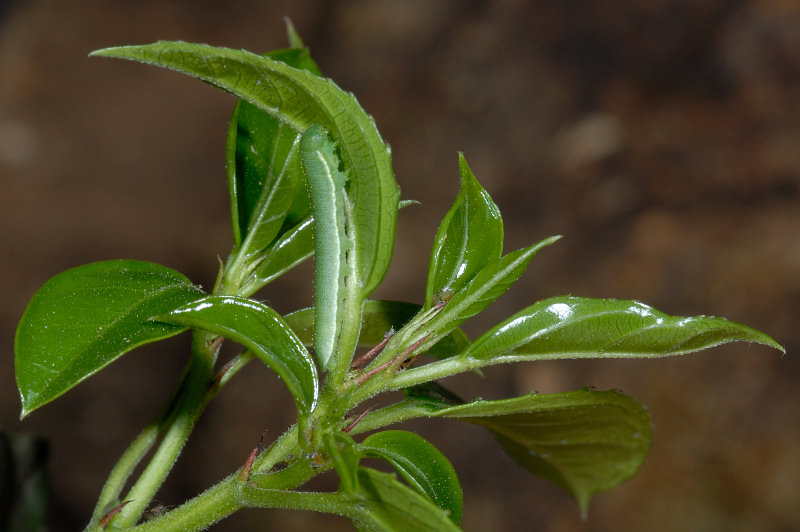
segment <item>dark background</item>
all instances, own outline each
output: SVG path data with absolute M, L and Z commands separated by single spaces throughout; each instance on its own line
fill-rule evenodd
M 2 290 L 0 313 L 0 425 L 9 431 L 39 433 L 51 441 L 54 531 L 82 529 L 108 472 L 134 435 L 158 412 L 188 355 L 185 335 L 132 353 L 21 423 L 13 375 L 13 333 L 28 300 L 46 279 L 64 269 L 95 260 L 132 257 L 176 268 L 207 288 L 231 245 L 224 171 L 224 137 L 233 98 L 175 73 L 125 62 L 86 58 L 90 50 L 106 46 L 178 39 L 263 51 L 286 45 L 282 17 L 289 14 L 325 73 L 357 95 L 391 145 L 402 195 L 424 203 L 401 212 L 394 263 L 378 296 L 418 301 L 423 298 L 429 249 L 438 223 L 458 190 L 456 151 L 462 151 L 505 215 L 507 251 L 558 233 L 566 238 L 538 255 L 519 285 L 466 329 L 471 336 L 539 298 L 562 294 L 640 299 L 672 314 L 718 314 L 766 331 L 787 347 L 786 357 L 758 346 L 735 344 L 693 356 L 647 361 L 562 361 L 490 369 L 486 382 L 471 374 L 452 382 L 463 395 L 495 398 L 521 393 L 565 391 L 588 385 L 621 389 L 651 407 L 656 441 L 638 477 L 592 501 L 589 522 L 581 523 L 575 503 L 561 490 L 518 469 L 482 430 L 452 422 L 428 422 L 419 429 L 450 456 L 465 485 L 465 530 L 618 531 L 776 531 L 800 529 L 800 479 L 797 309 L 800 302 L 800 8 L 796 2 L 773 0 L 638 1 L 401 1 L 276 2 L 146 1 L 19 1 L 0 6 L 0 235 Z M 290 399 L 270 373 L 254 364 L 235 378 L 206 413 L 157 501 L 176 506 L 241 464 L 265 427 L 274 438 L 294 417 Z M 245 511 L 220 524 L 216 530 L 347 530 L 349 525 L 339 518 L 284 511 Z M 310 303 L 310 270 L 307 266 L 259 296 L 283 312 Z

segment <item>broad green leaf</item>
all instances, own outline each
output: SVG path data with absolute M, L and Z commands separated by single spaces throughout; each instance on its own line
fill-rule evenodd
M 227 170 L 235 245 L 239 252 L 248 255 L 259 252 L 272 242 L 282 225 L 292 227 L 311 212 L 296 144 L 299 140 L 299 133 L 269 114 L 245 100 L 239 100 L 234 109 L 229 125 L 227 141 Z M 286 49 L 271 52 L 265 55 L 290 66 L 322 75 L 306 49 Z
M 451 520 L 456 524 L 460 524 L 463 506 L 463 495 L 457 475 L 449 460 L 435 447 L 429 442 L 415 433 L 397 430 L 387 430 L 370 435 L 359 445 L 362 455 L 383 459 L 390 463 L 409 485 L 432 500 L 436 505 L 448 512 Z
M 205 295 L 183 275 L 169 268 L 148 262 L 125 260 L 116 260 L 88 264 L 65 271 L 50 279 L 33 297 L 21 319 L 16 333 L 15 348 L 16 378 L 22 401 L 22 417 L 58 397 L 135 347 L 178 334 L 184 327 L 149 321 L 148 317 L 168 311 L 201 298 Z
M 601 392 L 585 389 L 573 392 L 541 395 L 533 394 L 516 398 L 497 401 L 478 401 L 441 409 L 433 415 L 460 419 L 490 429 L 509 454 L 530 472 L 559 484 L 573 495 L 584 515 L 592 495 L 616 486 L 632 477 L 638 470 L 647 455 L 652 437 L 649 415 L 643 406 L 630 397 L 614 391 Z
M 554 236 L 545 239 L 534 245 L 509 253 L 502 257 L 491 261 L 482 268 L 467 284 L 464 288 L 453 294 L 451 298 L 444 306 L 441 312 L 432 320 L 430 328 L 443 334 L 485 309 L 490 304 L 504 293 L 524 272 L 534 255 L 541 249 L 557 241 L 561 236 Z
M 352 511 L 355 516 L 351 519 L 356 529 L 362 532 L 456 531 L 461 530 L 451 521 L 446 512 L 438 507 L 426 497 L 399 482 L 393 475 L 362 467 L 359 471 L 359 492 L 352 496 Z
M 756 342 L 783 351 L 782 347 L 767 335 L 744 325 L 721 318 L 704 316 L 688 317 L 672 317 L 637 301 L 564 296 L 543 300 L 521 311 L 485 333 L 472 344 L 463 356 L 499 362 L 569 358 L 656 357 L 684 354 L 735 341 Z
M 441 222 L 434 241 L 427 281 L 425 307 L 430 308 L 436 298 L 444 298 L 461 290 L 475 274 L 489 262 L 500 258 L 503 245 L 503 224 L 500 212 L 487 192 L 481 187 L 468 165 L 463 155 L 459 153 L 459 165 L 461 184 L 461 189 L 453 205 Z
M 350 178 L 347 191 L 355 222 L 361 234 L 356 260 L 359 270 L 360 288 L 364 297 L 374 290 L 383 278 L 390 262 L 394 241 L 399 190 L 393 176 L 389 149 L 380 136 L 372 118 L 362 109 L 352 95 L 343 91 L 331 81 L 302 70 L 290 67 L 281 62 L 244 51 L 190 43 L 161 41 L 150 45 L 117 47 L 94 51 L 92 55 L 122 58 L 174 69 L 202 80 L 246 100 L 275 117 L 299 133 L 304 131 L 314 124 L 319 124 L 331 135 Z
M 345 189 L 347 177 L 340 169 L 340 162 L 333 145 L 324 129 L 319 126 L 311 126 L 302 136 L 300 143 L 301 158 L 308 182 L 311 195 L 314 230 L 315 263 L 314 268 L 314 317 L 315 321 L 314 350 L 318 360 L 325 369 L 332 369 L 337 362 L 334 356 L 340 346 L 338 342 L 345 320 L 360 319 L 352 314 L 353 308 L 360 308 L 357 267 L 353 262 L 359 243 L 360 230 L 353 221 Z
M 390 330 L 398 331 L 421 310 L 421 306 L 416 304 L 404 302 L 380 300 L 366 300 L 362 308 L 362 323 L 359 340 L 359 347 L 372 347 L 383 341 Z M 445 358 L 462 353 L 469 345 L 469 340 L 461 329 L 455 329 L 428 349 L 427 354 L 440 358 Z M 296 311 L 284 316 L 285 321 L 293 330 L 304 344 L 308 346 L 313 343 L 314 327 L 314 321 L 313 308 L 309 307 Z
M 307 414 L 314 408 L 318 394 L 317 370 L 310 355 L 281 317 L 272 309 L 254 300 L 231 296 L 209 296 L 154 318 L 160 321 L 200 329 L 223 336 L 240 343 L 253 351 L 262 361 L 279 375 L 293 396 L 300 414 Z
M 314 247 L 313 219 L 309 216 L 292 228 L 281 235 L 270 248 L 265 255 L 264 259 L 259 263 L 241 293 L 251 294 L 292 268 L 313 255 Z

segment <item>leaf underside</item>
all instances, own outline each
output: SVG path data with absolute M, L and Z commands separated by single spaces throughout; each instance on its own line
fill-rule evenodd
M 648 453 L 652 437 L 649 414 L 643 406 L 630 397 L 615 391 L 584 390 L 555 394 L 535 394 L 499 401 L 475 401 L 463 405 L 446 407 L 431 415 L 456 418 L 488 428 L 512 458 L 530 472 L 562 486 L 574 496 L 584 514 L 593 495 L 616 486 L 635 475 Z

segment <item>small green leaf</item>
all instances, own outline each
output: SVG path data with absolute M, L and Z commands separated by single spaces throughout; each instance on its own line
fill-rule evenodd
M 314 270 L 314 317 L 315 321 L 314 352 L 323 369 L 332 369 L 338 361 L 334 358 L 342 328 L 346 319 L 358 319 L 358 316 L 345 315 L 351 310 L 360 306 L 357 268 L 353 261 L 358 248 L 360 231 L 351 216 L 351 208 L 346 195 L 345 186 L 348 178 L 340 169 L 340 162 L 333 145 L 324 129 L 319 126 L 311 126 L 302 136 L 300 144 L 301 157 L 310 189 L 314 224 L 315 265 Z
M 427 280 L 425 307 L 430 308 L 435 298 L 448 294 L 454 294 L 463 288 L 489 261 L 499 259 L 503 245 L 503 224 L 500 212 L 489 195 L 481 186 L 470 169 L 463 155 L 459 153 L 459 166 L 461 182 L 461 189 L 453 205 L 441 222 L 435 238 Z
M 292 268 L 313 255 L 314 249 L 313 219 L 309 216 L 279 237 L 266 253 L 264 258 L 257 266 L 241 293 L 251 294 Z
M 456 472 L 447 458 L 429 442 L 415 433 L 396 430 L 388 430 L 370 435 L 359 446 L 363 455 L 383 459 L 390 463 L 409 485 L 432 500 L 436 505 L 448 512 L 451 520 L 456 524 L 460 524 L 463 506 L 463 496 Z
M 735 341 L 755 342 L 783 351 L 782 347 L 767 335 L 744 325 L 721 318 L 704 316 L 688 317 L 672 317 L 637 301 L 608 299 L 597 299 L 566 296 L 543 300 L 523 310 L 486 332 L 471 345 L 463 356 L 490 361 L 491 363 L 568 358 L 602 358 L 621 357 L 634 358 L 657 357 L 684 354 Z
M 359 246 L 356 250 L 362 296 L 366 296 L 376 288 L 386 273 L 393 251 L 399 192 L 392 170 L 390 151 L 380 136 L 373 120 L 361 107 L 352 95 L 343 91 L 331 81 L 272 59 L 243 51 L 198 44 L 162 41 L 150 45 L 115 47 L 96 51 L 90 55 L 121 58 L 174 69 L 202 80 L 250 102 L 300 133 L 317 123 L 328 131 L 340 152 L 340 158 L 350 177 L 347 193 L 353 210 L 353 219 L 361 234 Z
M 404 302 L 380 300 L 368 300 L 363 303 L 362 322 L 358 347 L 373 347 L 385 339 L 387 333 L 391 330 L 398 331 L 421 310 L 421 306 L 416 304 Z M 469 340 L 462 330 L 455 329 L 427 350 L 427 354 L 440 358 L 445 358 L 462 353 L 469 345 Z M 287 314 L 284 318 L 303 343 L 308 346 L 313 343 L 314 327 L 314 321 L 313 308 L 309 307 Z
M 291 227 L 310 213 L 310 207 L 299 160 L 297 145 L 299 133 L 266 112 L 244 100 L 239 100 L 231 117 L 227 140 L 227 167 L 235 245 L 241 253 L 249 256 L 266 248 L 278 233 L 282 225 Z M 322 75 L 306 49 L 287 49 L 270 52 L 267 57 L 297 68 Z
M 354 440 L 346 433 L 339 431 L 325 433 L 323 437 L 323 443 L 326 452 L 339 476 L 341 484 L 339 490 L 351 494 L 358 491 L 358 477 L 359 463 L 361 456 L 356 444 Z
M 203 297 L 203 293 L 182 274 L 160 265 L 141 261 L 118 260 L 93 263 L 67 270 L 50 279 L 33 297 L 21 319 L 16 333 L 15 348 L 16 377 L 22 403 L 22 417 L 58 397 L 135 347 L 180 333 L 185 328 L 147 320 L 153 315 L 163 313 Z
M 279 375 L 293 396 L 300 414 L 307 414 L 314 408 L 318 394 L 317 370 L 310 355 L 281 317 L 272 309 L 254 300 L 231 296 L 209 296 L 154 318 L 160 321 L 200 329 L 223 336 L 240 343 L 253 351 L 262 361 Z
M 445 511 L 439 508 L 426 497 L 399 482 L 394 475 L 382 473 L 372 469 L 361 467 L 359 471 L 359 492 L 352 496 L 352 511 L 355 516 L 351 519 L 356 529 L 362 532 L 395 532 L 426 531 L 439 532 L 460 530 L 450 519 Z
M 238 101 L 231 118 L 227 143 L 227 168 L 236 251 L 250 257 L 265 249 L 277 236 L 296 198 L 308 198 L 302 184 L 302 171 L 299 163 L 298 134 L 263 111 L 243 100 Z
M 535 394 L 499 401 L 478 401 L 439 410 L 435 416 L 457 418 L 490 429 L 510 455 L 526 469 L 563 487 L 574 496 L 584 514 L 593 495 L 616 486 L 632 477 L 638 470 L 648 453 L 652 436 L 649 416 L 646 409 L 632 398 L 615 391 L 600 392 L 584 389 L 572 392 L 542 395 Z
M 466 286 L 454 294 L 441 311 L 431 322 L 430 328 L 437 331 L 441 334 L 445 333 L 486 308 L 490 304 L 504 293 L 524 272 L 535 254 L 541 249 L 557 241 L 561 236 L 554 236 L 545 239 L 534 245 L 509 253 L 502 257 L 491 261 L 487 264 L 468 282 Z

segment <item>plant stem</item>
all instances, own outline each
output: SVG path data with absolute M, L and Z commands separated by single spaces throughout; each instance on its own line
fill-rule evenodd
M 241 508 L 241 504 L 237 500 L 237 473 L 234 473 L 216 485 L 180 506 L 157 518 L 130 529 L 133 532 L 145 532 L 171 530 L 177 530 L 189 532 L 202 530 L 226 517 Z
M 302 492 L 264 489 L 256 487 L 251 484 L 240 485 L 239 500 L 243 507 L 276 508 L 306 510 L 345 516 L 355 516 L 352 503 L 338 493 Z
M 102 489 L 91 520 L 86 530 L 89 530 L 96 525 L 119 499 L 120 494 L 126 482 L 137 465 L 155 443 L 158 436 L 160 421 L 156 421 L 144 429 L 134 440 L 115 465 Z
M 111 520 L 116 527 L 131 527 L 135 525 L 161 485 L 177 459 L 205 406 L 218 346 L 213 337 L 203 331 L 194 331 L 192 348 L 193 358 L 183 386 L 179 392 L 176 406 L 163 439 L 148 465 L 126 496 L 125 500 L 130 502 Z
M 380 392 L 402 389 L 419 384 L 432 381 L 475 369 L 486 364 L 480 364 L 469 358 L 457 356 L 449 358 L 443 359 L 418 367 L 405 370 L 397 373 L 393 377 L 387 384 L 386 382 Z

